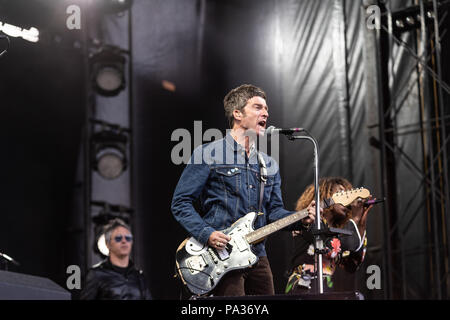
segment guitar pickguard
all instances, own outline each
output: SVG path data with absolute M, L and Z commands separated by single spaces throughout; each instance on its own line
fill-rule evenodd
M 237 221 L 229 228 L 222 231 L 225 234 L 229 235 L 231 238 L 225 249 L 219 251 L 207 245 L 203 246 L 194 239 L 190 237 L 185 243 L 185 245 L 180 247 L 176 254 L 177 266 L 179 272 L 182 277 L 183 281 L 188 287 L 192 293 L 200 295 L 207 293 L 216 287 L 221 278 L 227 273 L 232 270 L 241 269 L 252 266 L 258 261 L 258 257 L 251 251 L 251 246 L 244 237 L 253 230 L 253 222 L 257 213 L 251 212 Z
M 197 241 L 195 238 L 192 237 L 188 239 L 188 240 L 186 243 L 185 248 L 188 253 L 195 256 L 200 255 L 206 251 L 207 249 L 207 245 L 204 245 Z

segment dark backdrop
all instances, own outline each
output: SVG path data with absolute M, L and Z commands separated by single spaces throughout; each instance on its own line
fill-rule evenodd
M 141 258 L 149 273 L 156 298 L 176 298 L 179 293 L 178 280 L 174 279 L 174 254 L 178 245 L 187 235 L 172 217 L 170 210 L 171 196 L 184 166 L 171 163 L 171 150 L 179 141 L 171 142 L 171 133 L 178 128 L 186 128 L 191 134 L 194 149 L 194 121 L 202 121 L 203 132 L 210 128 L 217 128 L 224 132 L 227 126 L 223 110 L 223 98 L 229 90 L 243 83 L 251 83 L 261 87 L 268 93 L 269 124 L 284 127 L 303 126 L 318 139 L 321 151 L 321 175 L 343 175 L 352 180 L 356 186 L 371 186 L 371 171 L 367 177 L 365 167 L 371 165 L 368 161 L 370 150 L 362 128 L 365 122 L 364 83 L 360 5 L 355 1 L 280 1 L 270 0 L 230 1 L 136 1 L 133 11 L 133 27 L 134 73 L 136 78 L 134 123 L 135 127 L 136 187 L 135 202 L 141 217 L 141 231 L 144 236 L 141 248 L 145 248 Z M 313 182 L 313 149 L 309 142 L 290 142 L 281 136 L 280 161 L 285 207 L 293 211 L 297 199 L 306 186 Z M 288 232 L 280 232 L 268 239 L 267 247 L 274 274 L 276 293 L 283 293 L 286 280 L 285 273 L 289 262 L 290 236 Z M 176 92 L 166 91 L 161 84 L 164 79 L 176 84 Z M 351 166 L 352 151 L 359 157 L 358 165 Z M 358 150 L 352 150 L 349 143 L 353 138 Z
M 179 281 L 173 278 L 175 249 L 187 234 L 171 215 L 170 204 L 173 191 L 184 166 L 172 164 L 171 150 L 179 141 L 171 141 L 172 132 L 181 127 L 194 134 L 194 121 L 202 121 L 202 133 L 210 128 L 227 129 L 222 100 L 229 90 L 243 83 L 251 83 L 262 87 L 268 93 L 269 124 L 281 127 L 305 126 L 318 141 L 320 148 L 320 176 L 344 175 L 354 184 L 378 191 L 378 151 L 370 147 L 368 126 L 377 122 L 376 110 L 368 108 L 371 92 L 366 91 L 368 78 L 367 57 L 364 50 L 365 26 L 360 1 L 274 0 L 135 0 L 132 11 L 133 129 L 133 201 L 136 214 L 136 260 L 146 273 L 153 296 L 157 299 L 177 299 L 180 293 Z M 73 197 L 82 193 L 84 181 L 78 179 L 77 168 L 81 155 L 86 105 L 85 88 L 86 83 L 84 47 L 79 30 L 69 31 L 65 25 L 67 1 L 35 0 L 1 1 L 0 20 L 26 27 L 34 26 L 42 29 L 42 40 L 36 44 L 13 37 L 10 52 L 0 59 L 1 165 L 2 222 L 0 226 L 0 250 L 22 263 L 15 271 L 48 277 L 65 287 L 66 269 L 69 264 L 83 265 L 85 255 L 83 221 L 85 213 Z M 290 142 L 282 137 L 280 162 L 285 207 L 292 210 L 298 197 L 307 185 L 313 182 L 312 147 L 308 142 Z M 284 275 L 289 261 L 290 241 L 288 233 L 280 232 L 268 239 L 268 253 L 274 273 L 276 293 L 283 293 L 286 279 Z M 356 288 L 364 291 L 367 264 L 381 264 L 382 235 L 380 210 L 376 207 L 368 220 L 369 250 L 367 260 L 359 272 Z M 176 88 L 173 92 L 163 87 L 163 81 L 171 81 Z M 423 226 L 418 219 L 413 230 L 422 230 Z M 367 297 L 380 297 L 379 292 L 368 292 Z M 399 6 L 408 5 L 407 1 L 399 1 Z M 410 237 L 410 244 L 421 240 Z M 199 141 L 192 141 L 192 150 Z M 410 106 L 418 102 L 413 98 Z
M 84 57 L 80 45 L 80 32 L 67 32 L 65 25 L 65 6 L 47 1 L 0 1 L 0 21 L 25 28 L 36 27 L 41 31 L 41 38 L 38 44 L 11 37 L 10 51 L 0 59 L 0 139 L 2 147 L 2 155 L 0 159 L 2 206 L 0 229 L 0 250 L 20 262 L 20 267 L 11 266 L 11 270 L 50 278 L 65 286 L 66 271 L 67 265 L 79 263 L 76 257 L 79 254 L 66 245 L 72 238 L 83 242 L 83 235 L 71 229 L 72 198 L 78 184 L 75 178 L 85 112 Z
M 174 278 L 174 256 L 177 246 L 187 235 L 171 216 L 170 204 L 173 191 L 184 166 L 171 163 L 171 150 L 179 142 L 171 140 L 172 131 L 182 127 L 194 134 L 194 121 L 202 121 L 202 132 L 210 128 L 217 128 L 224 132 L 227 127 L 222 104 L 223 98 L 229 90 L 243 83 L 251 83 L 261 87 L 267 92 L 271 125 L 282 126 L 305 126 L 318 140 L 322 151 L 320 175 L 345 175 L 354 179 L 355 184 L 367 183 L 357 170 L 353 173 L 350 165 L 351 151 L 347 142 L 354 134 L 348 112 L 348 93 L 353 89 L 346 86 L 348 67 L 344 59 L 349 50 L 357 57 L 362 55 L 362 46 L 345 46 L 345 12 L 351 17 L 354 31 L 347 36 L 358 43 L 359 4 L 342 2 L 254 0 L 242 1 L 186 0 L 136 0 L 132 9 L 133 107 L 133 185 L 137 224 L 136 260 L 146 273 L 154 296 L 158 299 L 178 298 L 179 282 Z M 0 234 L 1 249 L 23 264 L 16 271 L 49 277 L 65 287 L 66 267 L 71 264 L 83 265 L 83 210 L 73 200 L 83 186 L 83 181 L 77 181 L 77 164 L 81 156 L 86 103 L 85 92 L 86 79 L 81 32 L 68 30 L 65 25 L 67 2 L 56 3 L 48 0 L 37 0 L 33 2 L 0 2 L 4 21 L 26 27 L 34 26 L 42 29 L 42 40 L 36 44 L 13 38 L 10 52 L 0 60 L 1 78 L 2 138 L 5 156 L 1 158 L 3 168 L 4 222 Z M 286 208 L 292 210 L 296 200 L 305 187 L 312 182 L 312 147 L 306 142 L 289 142 L 282 138 L 280 162 Z M 277 293 L 283 293 L 290 247 L 288 234 L 281 232 L 268 240 L 268 252 L 273 268 Z M 356 114 L 364 118 L 363 99 L 350 103 Z M 175 91 L 165 90 L 162 81 L 171 81 L 176 87 Z M 104 29 L 105 37 L 115 38 Z M 354 92 L 365 89 L 361 83 Z M 192 141 L 192 148 L 200 141 Z

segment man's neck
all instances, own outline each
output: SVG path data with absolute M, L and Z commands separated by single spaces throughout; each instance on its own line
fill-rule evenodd
M 128 267 L 129 263 L 129 256 L 119 257 L 111 254 L 109 258 L 111 263 L 116 266 L 124 268 Z
M 248 156 L 250 152 L 250 148 L 254 142 L 250 135 L 246 135 L 245 133 L 245 129 L 240 127 L 234 127 L 231 131 L 231 135 L 235 141 L 243 147 L 246 151 L 246 152 Z

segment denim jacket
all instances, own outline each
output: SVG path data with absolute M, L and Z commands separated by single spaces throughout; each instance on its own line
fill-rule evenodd
M 250 212 L 258 212 L 260 192 L 260 169 L 256 151 L 252 149 L 248 158 L 244 148 L 235 141 L 228 132 L 225 138 L 197 147 L 194 151 L 180 178 L 173 195 L 171 209 L 176 220 L 195 238 L 205 245 L 213 231 L 220 231 L 229 227 L 237 220 Z M 274 159 L 261 152 L 267 167 L 267 180 L 264 187 L 264 193 L 261 211 L 263 214 L 258 215 L 254 223 L 255 230 L 269 223 L 294 213 L 284 209 L 280 186 L 281 182 L 278 165 Z M 266 256 L 265 241 L 257 244 L 252 248 L 256 256 Z

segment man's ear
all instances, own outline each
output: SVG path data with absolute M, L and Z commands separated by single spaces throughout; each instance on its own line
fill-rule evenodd
M 233 109 L 233 116 L 235 120 L 240 120 L 238 121 L 242 120 L 242 112 L 239 110 L 235 109 L 234 111 Z

